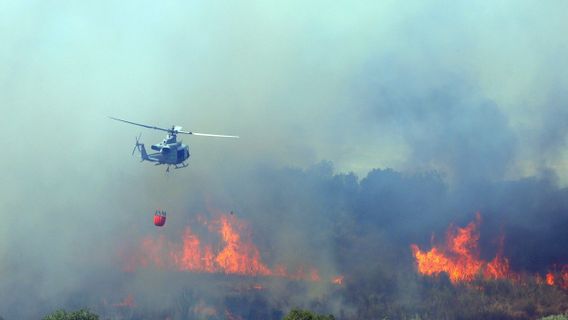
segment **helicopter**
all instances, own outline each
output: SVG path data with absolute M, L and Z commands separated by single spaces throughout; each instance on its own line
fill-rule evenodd
M 158 152 L 148 154 L 144 144 L 139 142 L 141 134 L 136 138 L 136 143 L 132 152 L 132 156 L 137 149 L 141 155 L 141 161 L 145 161 L 153 162 L 157 165 L 167 165 L 166 172 L 169 172 L 170 166 L 174 166 L 175 169 L 184 168 L 188 166 L 185 162 L 190 157 L 189 146 L 177 140 L 177 134 L 185 134 L 199 136 L 223 138 L 240 138 L 237 136 L 201 133 L 189 131 L 184 131 L 181 126 L 173 126 L 169 129 L 134 122 L 109 116 L 109 118 L 118 121 L 151 129 L 164 131 L 168 133 L 162 142 L 151 145 L 151 149 Z

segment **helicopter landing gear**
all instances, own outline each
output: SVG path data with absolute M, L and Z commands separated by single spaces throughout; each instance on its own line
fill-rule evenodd
M 175 165 L 175 169 L 178 169 L 188 167 L 188 164 L 187 164 L 183 162 L 182 161 L 181 166 L 178 166 L 178 164 Z

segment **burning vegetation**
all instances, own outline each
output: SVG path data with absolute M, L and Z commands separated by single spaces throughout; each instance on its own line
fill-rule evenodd
M 138 268 L 153 267 L 160 269 L 164 269 L 200 273 L 219 273 L 231 275 L 248 276 L 279 277 L 294 280 L 318 282 L 322 281 L 319 270 L 314 267 L 300 267 L 293 271 L 289 271 L 287 267 L 280 264 L 271 268 L 263 262 L 259 250 L 252 240 L 252 234 L 247 224 L 231 214 L 221 214 L 218 218 L 210 221 L 201 216 L 198 221 L 208 232 L 208 236 L 216 235 L 217 243 L 205 241 L 189 225 L 185 228 L 180 241 L 170 241 L 162 235 L 155 237 L 150 236 L 143 239 L 138 249 L 134 254 L 127 257 L 124 270 L 130 272 L 134 271 Z M 329 282 L 339 285 L 343 283 L 343 276 L 330 277 Z
M 477 212 L 476 219 L 463 228 L 452 225 L 447 230 L 445 244 L 434 245 L 429 251 L 422 251 L 415 243 L 410 246 L 416 262 L 417 270 L 422 275 L 434 276 L 445 272 L 452 283 L 471 282 L 478 278 L 487 280 L 494 279 L 507 279 L 516 282 L 525 281 L 521 274 L 511 271 L 508 258 L 503 256 L 504 236 L 500 237 L 498 252 L 491 261 L 486 261 L 480 258 L 479 243 L 480 236 L 479 231 L 482 216 Z M 537 274 L 535 280 L 539 284 L 545 284 L 568 289 L 568 265 L 564 265 L 559 272 L 548 272 L 544 278 Z
M 295 306 L 344 320 L 367 319 L 487 319 L 528 320 L 568 312 L 568 300 L 565 234 L 568 189 L 546 189 L 540 181 L 525 181 L 485 186 L 486 194 L 454 193 L 435 175 L 409 176 L 386 170 L 376 170 L 360 181 L 350 175 L 333 175 L 330 170 L 314 170 L 308 172 L 288 170 L 259 177 L 262 190 L 238 189 L 234 197 L 242 200 L 243 210 L 250 220 L 244 221 L 241 215 L 214 213 L 207 217 L 187 213 L 189 224 L 170 223 L 163 229 L 151 227 L 151 234 L 133 234 L 130 250 L 122 252 L 120 264 L 111 266 L 114 273 L 105 278 L 109 285 L 100 284 L 97 293 L 110 302 L 92 307 L 106 319 L 281 319 Z M 452 225 L 428 246 L 427 235 L 434 230 L 444 230 L 448 221 L 462 220 L 470 207 L 484 207 L 484 216 L 478 215 L 470 223 Z M 87 294 L 81 301 L 95 301 Z M 319 249 L 326 254 L 317 255 Z
M 482 218 L 478 212 L 475 220 L 463 228 L 452 226 L 447 231 L 445 244 L 433 247 L 430 251 L 421 251 L 417 245 L 412 244 L 411 248 L 417 264 L 418 272 L 424 275 L 435 275 L 445 272 L 453 283 L 465 281 L 471 281 L 480 276 L 487 279 L 500 279 L 511 277 L 509 263 L 508 259 L 502 256 L 502 242 L 497 254 L 493 260 L 487 261 L 480 259 L 478 243 L 479 241 L 479 233 L 478 229 Z
M 200 216 L 197 223 L 186 227 L 177 242 L 162 236 L 144 237 L 133 255 L 128 258 L 125 270 L 131 272 L 141 269 L 168 270 L 178 274 L 189 272 L 206 279 L 206 287 L 217 286 L 226 294 L 222 300 L 204 300 L 201 293 L 183 288 L 185 298 L 179 301 L 174 309 L 160 313 L 151 313 L 137 308 L 131 295 L 115 307 L 131 308 L 131 317 L 150 320 L 154 316 L 174 317 L 181 315 L 185 317 L 199 316 L 214 319 L 281 319 L 284 314 L 280 306 L 295 305 L 289 298 L 275 298 L 266 279 L 278 279 L 298 284 L 329 283 L 335 288 L 331 294 L 323 296 L 307 307 L 322 312 L 338 301 L 352 309 L 340 309 L 335 318 L 350 320 L 382 317 L 407 318 L 413 314 L 421 314 L 417 319 L 453 319 L 459 316 L 465 319 L 489 318 L 502 319 L 533 319 L 539 316 L 568 311 L 566 290 L 568 266 L 556 267 L 544 276 L 511 271 L 509 259 L 504 256 L 504 237 L 500 236 L 495 255 L 491 260 L 481 259 L 480 236 L 481 215 L 477 214 L 474 220 L 464 227 L 449 226 L 443 243 L 435 243 L 427 252 L 415 244 L 411 245 L 412 260 L 389 259 L 387 255 L 382 255 L 379 263 L 369 262 L 365 268 L 343 265 L 344 275 L 329 277 L 325 282 L 316 268 L 301 268 L 291 273 L 284 265 L 270 266 L 262 259 L 259 248 L 254 244 L 250 226 L 233 215 L 222 214 L 211 220 Z M 306 293 L 306 287 L 287 284 L 284 297 L 291 297 L 300 292 Z M 406 271 L 412 268 L 412 261 L 418 272 L 413 276 Z M 340 239 L 351 243 L 352 250 L 358 248 L 355 240 Z M 343 255 L 339 250 L 338 257 L 346 262 L 353 259 Z M 406 297 L 401 303 L 400 294 Z M 231 277 L 220 278 L 223 274 Z

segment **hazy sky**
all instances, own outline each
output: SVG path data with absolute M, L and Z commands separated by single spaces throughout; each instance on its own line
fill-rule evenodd
M 451 137 L 462 132 L 471 143 L 483 145 L 496 134 L 507 134 L 507 141 L 492 141 L 496 148 L 509 147 L 506 171 L 508 177 L 526 176 L 551 168 L 566 181 L 566 88 L 567 41 L 562 32 L 566 27 L 566 2 L 484 2 L 473 4 L 451 1 L 397 1 L 282 3 L 265 1 L 227 2 L 80 1 L 6 1 L 2 3 L 0 66 L 2 121 L 6 143 L 18 132 L 24 145 L 32 141 L 40 146 L 35 152 L 59 150 L 50 143 L 65 140 L 69 154 L 80 162 L 89 154 L 72 143 L 80 140 L 94 150 L 113 143 L 116 152 L 138 129 L 118 126 L 104 118 L 107 114 L 164 125 L 178 124 L 194 130 L 235 133 L 244 137 L 233 150 L 249 160 L 265 159 L 302 166 L 324 159 L 332 160 L 338 169 L 363 174 L 375 167 L 454 170 L 455 163 L 441 155 L 452 147 Z M 416 142 L 429 149 L 433 144 L 441 148 L 435 155 L 417 152 Z M 502 118 L 494 127 L 484 128 L 483 122 L 494 121 L 494 116 Z M 491 152 L 483 148 L 470 150 L 477 153 Z M 36 132 L 21 131 L 22 127 L 35 128 Z M 156 134 L 146 132 L 144 137 L 153 138 Z M 471 154 L 475 158 L 489 155 Z
M 337 172 L 353 171 L 363 178 L 372 168 L 393 168 L 402 172 L 439 171 L 450 184 L 539 176 L 556 177 L 562 186 L 568 184 L 568 37 L 568 3 L 564 1 L 346 1 L 100 1 L 27 1 L 6 0 L 0 1 L 0 145 L 4 145 L 0 174 L 0 289 L 18 287 L 31 277 L 44 279 L 36 288 L 40 297 L 50 296 L 53 283 L 65 275 L 69 288 L 77 287 L 84 275 L 79 272 L 63 272 L 63 267 L 79 268 L 85 263 L 102 263 L 97 258 L 111 247 L 121 228 L 155 207 L 188 208 L 192 199 L 226 199 L 225 179 L 244 176 L 258 166 L 291 166 L 305 168 L 323 160 L 332 161 Z M 108 120 L 108 115 L 161 126 L 182 125 L 186 130 L 241 135 L 238 141 L 190 137 L 190 167 L 165 176 L 164 168 L 136 162 L 129 154 L 139 132 L 147 144 L 162 140 L 163 134 Z M 80 244 L 71 245 L 79 235 L 96 251 L 88 261 L 69 261 L 69 257 L 85 250 Z M 26 265 L 25 271 L 7 280 L 5 272 Z M 219 205 L 224 208 L 234 205 L 230 201 Z M 105 238 L 100 247 L 91 244 Z

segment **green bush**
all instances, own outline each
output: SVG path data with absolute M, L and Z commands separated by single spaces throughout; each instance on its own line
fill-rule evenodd
M 552 315 L 550 316 L 544 317 L 539 320 L 568 320 L 568 316 L 566 315 Z
M 99 320 L 99 316 L 85 309 L 82 309 L 77 311 L 71 312 L 67 312 L 64 310 L 58 310 L 51 314 L 44 317 L 43 320 Z
M 332 315 L 323 315 L 317 314 L 307 310 L 296 309 L 292 309 L 283 319 L 284 320 L 335 320 L 334 316 Z

